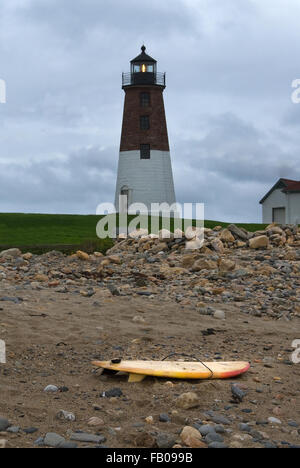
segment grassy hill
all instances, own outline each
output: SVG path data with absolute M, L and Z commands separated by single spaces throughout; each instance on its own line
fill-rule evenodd
M 96 231 L 96 225 L 102 216 L 98 215 L 61 215 L 39 214 L 7 213 L 0 213 L 0 250 L 5 248 L 18 247 L 23 251 L 30 251 L 38 253 L 55 249 L 67 252 L 78 250 L 80 248 L 87 251 L 91 251 L 98 250 L 103 252 L 112 245 L 111 239 L 101 240 L 97 238 Z M 258 224 L 236 224 L 250 231 L 254 231 L 265 228 L 265 225 Z M 212 228 L 217 225 L 228 226 L 228 223 L 206 220 L 204 226 Z M 135 217 L 130 216 L 129 221 Z M 171 221 L 171 231 L 173 226 Z

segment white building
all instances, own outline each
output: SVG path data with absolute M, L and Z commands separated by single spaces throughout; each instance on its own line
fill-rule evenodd
M 264 197 L 260 202 L 262 204 L 263 222 L 264 224 L 268 224 L 274 222 L 281 224 L 300 224 L 300 181 L 297 181 L 281 178 Z

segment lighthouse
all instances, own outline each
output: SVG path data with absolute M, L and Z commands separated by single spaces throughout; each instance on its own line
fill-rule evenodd
M 115 205 L 118 212 L 122 213 L 126 212 L 130 213 L 130 206 L 137 203 L 146 205 L 149 214 L 153 203 L 160 204 L 167 203 L 171 206 L 176 203 L 169 144 L 164 104 L 163 93 L 166 87 L 166 74 L 157 72 L 157 61 L 146 53 L 146 47 L 142 46 L 140 55 L 131 61 L 130 73 L 122 73 L 122 87 L 125 93 L 125 97 L 117 179 L 115 198 Z

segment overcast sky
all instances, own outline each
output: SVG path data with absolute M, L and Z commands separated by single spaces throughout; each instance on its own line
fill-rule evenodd
M 0 5 L 0 77 L 7 83 L 7 103 L 0 106 L 0 212 L 95 213 L 98 203 L 113 201 L 119 149 L 124 93 L 121 88 L 121 72 L 129 71 L 129 61 L 139 53 L 143 41 L 150 55 L 158 60 L 158 70 L 168 72 L 165 101 L 177 200 L 181 202 L 205 202 L 206 219 L 239 222 L 261 222 L 260 199 L 280 177 L 300 180 L 300 105 L 291 103 L 292 81 L 300 77 L 300 0 L 71 0 L 3 0 Z

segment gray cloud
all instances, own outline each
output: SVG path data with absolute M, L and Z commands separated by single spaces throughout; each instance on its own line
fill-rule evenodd
M 298 129 L 300 107 L 291 103 L 292 81 L 300 76 L 299 64 L 300 34 L 298 23 L 300 6 L 297 0 L 290 0 L 288 9 L 285 1 L 233 0 L 180 0 L 150 1 L 56 0 L 11 0 L 0 4 L 0 49 L 1 63 L 0 78 L 6 79 L 8 103 L 0 106 L 0 211 L 84 212 L 93 213 L 100 202 L 113 200 L 122 116 L 123 94 L 120 85 L 121 72 L 128 70 L 130 60 L 138 53 L 141 43 L 145 42 L 150 54 L 159 60 L 159 69 L 167 72 L 168 83 L 165 98 L 177 197 L 180 202 L 205 201 L 207 217 L 232 221 L 260 221 L 259 199 L 280 176 L 300 179 L 298 166 L 300 142 Z

